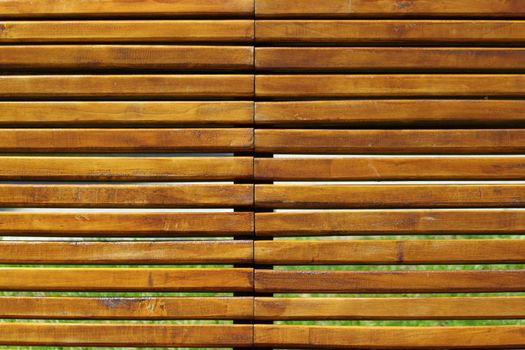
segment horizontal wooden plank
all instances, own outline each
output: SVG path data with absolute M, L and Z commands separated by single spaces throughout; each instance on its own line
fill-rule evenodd
M 511 234 L 519 235 L 525 233 L 525 211 L 521 209 L 482 209 L 474 210 L 452 209 L 414 209 L 410 210 L 371 210 L 319 211 L 256 213 L 256 234 L 260 236 L 300 236 L 323 235 L 392 235 L 415 234 L 441 235 L 466 234 L 492 234 L 496 235 Z
M 83 20 L 81 21 L 9 21 L 1 22 L 2 30 L 0 30 L 0 42 L 5 43 L 54 42 L 104 42 L 108 43 L 139 42 L 193 43 L 204 42 L 251 42 L 254 37 L 254 25 L 253 20 L 148 20 L 89 21 Z
M 375 185 L 293 185 L 255 185 L 255 201 L 257 206 L 264 208 L 324 208 L 328 209 L 345 208 L 406 208 L 429 207 L 435 208 L 446 207 L 525 207 L 525 184 L 498 184 L 422 185 L 418 184 L 400 185 L 381 184 Z
M 416 130 L 412 129 L 398 130 L 381 129 L 377 130 L 318 130 L 298 129 L 294 130 L 280 129 L 258 129 L 254 132 L 256 136 L 255 149 L 259 152 L 282 153 L 322 153 L 371 154 L 479 154 L 494 153 L 498 154 L 511 153 L 523 153 L 525 149 L 525 129 L 436 129 Z
M 265 158 L 255 159 L 255 178 L 262 180 L 290 180 L 294 181 L 337 180 L 474 180 L 495 179 L 518 180 L 525 179 L 525 157 L 491 157 L 485 156 L 473 157 L 378 157 L 356 156 L 355 158 Z
M 301 48 L 261 47 L 256 49 L 256 69 L 268 71 L 311 71 L 322 72 L 345 71 L 385 71 L 389 72 L 402 71 L 423 71 L 434 72 L 441 70 L 523 70 L 522 63 L 525 59 L 525 50 L 517 48 L 390 48 L 379 47 L 371 48 L 316 47 Z
M 185 319 L 248 319 L 252 317 L 253 311 L 253 298 L 241 297 L 152 297 L 130 298 L 116 297 L 100 298 L 84 297 L 80 298 L 74 297 L 16 297 L 0 297 L 0 314 L 2 318 L 59 319 L 103 319 L 108 320 L 125 319 L 151 319 L 162 320 Z
M 253 48 L 242 46 L 202 46 L 118 45 L 28 45 L 24 46 L 0 46 L 0 69 L 4 70 L 15 69 L 33 70 L 42 69 L 54 69 L 67 70 L 78 69 L 89 70 L 112 69 L 148 69 L 185 70 L 185 72 L 193 70 L 245 70 L 253 68 Z
M 192 0 L 183 0 L 169 1 L 137 0 L 130 2 L 126 0 L 97 0 L 86 2 L 82 0 L 49 0 L 44 3 L 35 3 L 30 0 L 4 0 L 0 5 L 0 12 L 5 17 L 106 17 L 123 16 L 144 17 L 167 16 L 249 16 L 253 14 L 253 0 L 203 0 L 196 2 Z
M 382 0 L 378 1 L 358 0 L 347 1 L 343 0 L 334 0 L 327 2 L 314 2 L 307 0 L 257 0 L 256 5 L 256 14 L 260 17 L 376 17 L 405 17 L 414 16 L 443 17 L 452 16 L 521 17 L 525 17 L 525 5 L 519 0 L 504 1 L 484 0 L 463 0 L 459 2 L 452 0 L 426 0 L 410 1 Z
M 9 180 L 60 180 L 105 181 L 168 181 L 191 180 L 217 180 L 250 179 L 253 175 L 253 157 L 247 157 L 31 157 L 0 156 L 0 164 L 4 164 L 0 170 L 0 179 Z
M 299 43 L 327 43 L 338 44 L 361 43 L 386 43 L 390 44 L 403 43 L 410 43 L 419 45 L 441 43 L 490 43 L 495 44 L 522 43 L 525 39 L 525 25 L 524 21 L 502 20 L 384 20 L 379 21 L 369 20 L 258 20 L 256 41 L 261 42 L 287 43 L 293 45 Z
M 352 264 L 473 264 L 496 263 L 525 263 L 525 240 L 504 239 L 492 240 L 487 239 L 483 240 L 365 240 L 361 241 L 351 240 L 321 241 L 255 241 L 255 263 L 259 264 L 278 265 Z
M 260 292 L 335 293 L 432 293 L 481 292 L 521 292 L 525 290 L 525 270 L 467 270 L 445 271 L 441 270 L 433 271 L 404 270 L 398 271 L 311 271 L 307 270 L 295 271 L 265 270 L 255 270 L 255 291 Z
M 0 213 L 0 234 L 8 236 L 114 236 L 135 237 L 140 236 L 151 237 L 162 236 L 169 237 L 192 236 L 245 236 L 253 234 L 253 213 L 245 212 L 113 212 L 109 213 L 101 212 L 19 212 L 8 211 Z
M 0 97 L 40 97 L 111 97 L 130 98 L 135 97 L 154 98 L 205 98 L 252 97 L 254 87 L 252 75 L 48 75 L 28 76 L 2 75 L 0 79 Z
M 14 128 L 0 130 L 0 152 L 61 152 L 65 153 L 82 152 L 195 152 L 218 152 L 225 153 L 239 151 L 250 151 L 253 147 L 253 129 L 247 128 L 196 128 L 168 129 L 164 128 L 154 129 L 149 128 L 139 129 L 120 128 L 120 129 L 69 128 L 59 129 Z
M 516 319 L 524 317 L 525 303 L 525 298 L 521 297 L 460 297 L 372 298 L 276 298 L 256 297 L 255 302 L 255 314 L 257 319 L 262 320 L 391 320 L 449 319 Z
M 19 291 L 153 291 L 208 292 L 231 291 L 251 291 L 253 286 L 253 270 L 248 268 L 192 268 L 188 269 L 178 268 L 0 268 L 0 286 L 2 290 Z
M 174 185 L 170 184 L 148 185 L 95 185 L 77 184 L 73 185 L 37 184 L 0 184 L 0 205 L 7 207 L 70 207 L 111 208 L 162 208 L 231 207 L 248 206 L 253 203 L 253 185 L 212 184 L 186 184 Z
M 43 345 L 66 346 L 129 346 L 206 347 L 230 347 L 235 346 L 248 347 L 252 344 L 253 332 L 252 326 L 248 325 L 185 325 L 163 324 L 63 324 L 55 323 L 0 323 L 0 344 L 9 345 Z
M 39 241 L 35 242 L 21 241 L 1 241 L 0 246 L 0 263 L 5 264 L 122 264 L 126 265 L 137 264 L 224 264 L 251 263 L 253 254 L 253 244 L 249 241 L 179 241 L 165 242 L 161 241 L 151 242 L 47 242 Z
M 257 125 L 291 125 L 295 126 L 322 125 L 375 126 L 373 127 L 422 125 L 467 126 L 479 125 L 488 126 L 517 126 L 524 125 L 525 119 L 525 102 L 517 100 L 449 100 L 358 100 L 336 101 L 299 101 L 277 102 L 256 102 L 256 118 Z M 2 106 L 0 102 L 0 111 Z
M 439 349 L 443 348 L 450 349 L 520 349 L 525 345 L 524 326 L 476 326 L 454 327 L 374 327 L 312 326 L 277 325 L 255 325 L 255 345 L 260 346 L 270 346 L 280 348 L 346 349 L 350 348 L 367 349 Z
M 322 74 L 318 75 L 258 75 L 256 79 L 256 96 L 261 97 L 288 98 L 325 97 L 382 97 L 415 96 L 427 97 L 434 96 L 463 96 L 467 97 L 490 96 L 505 96 L 514 97 L 525 96 L 525 75 L 518 74 L 514 75 L 508 74 L 490 75 L 476 74 L 451 74 L 447 75 L 431 74 L 412 75 L 408 74 L 380 75 L 339 75 Z M 4 93 L 0 89 L 0 95 Z
M 178 101 L 86 101 L 82 102 L 72 101 L 55 101 L 37 102 L 33 101 L 15 102 L 0 101 L 0 125 L 25 125 L 38 126 L 51 125 L 55 126 L 62 125 L 150 125 L 204 125 L 208 126 L 229 125 L 247 125 L 252 123 L 254 111 L 253 102 L 245 101 L 220 101 L 212 102 L 206 101 L 200 102 Z

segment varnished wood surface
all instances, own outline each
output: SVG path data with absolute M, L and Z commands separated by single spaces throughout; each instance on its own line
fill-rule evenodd
M 96 298 L 90 297 L 0 297 L 0 314 L 2 318 L 57 319 L 93 319 L 108 320 L 151 319 L 162 320 L 185 319 L 250 319 L 253 314 L 253 299 L 246 297 L 143 297 L 135 298 L 113 297 Z
M 244 264 L 252 262 L 253 248 L 251 241 L 178 241 L 128 242 L 124 241 L 114 242 L 49 242 L 39 241 L 35 242 L 21 241 L 1 241 L 0 246 L 0 262 L 4 264 L 142 264 Z
M 392 297 L 384 298 L 377 297 L 371 298 L 281 298 L 259 297 L 255 299 L 255 315 L 258 320 L 375 320 L 448 319 L 516 319 L 524 317 L 525 301 L 524 297 L 412 297 L 396 298 Z
M 8 21 L 0 22 L 2 29 L 0 33 L 0 42 L 7 43 L 20 43 L 87 42 L 98 43 L 102 42 L 109 43 L 140 42 L 192 43 L 217 42 L 241 42 L 250 43 L 254 37 L 254 25 L 252 20 L 141 20 L 95 21 L 91 20 L 73 21 L 67 21 Z
M 253 175 L 253 157 L 113 157 L 36 157 L 28 156 L 24 157 L 0 156 L 0 162 L 3 166 L 0 170 L 0 179 L 9 180 L 66 180 L 89 181 L 146 181 L 217 180 L 250 179 Z
M 525 180 L 525 157 L 490 157 L 486 156 L 472 157 L 378 157 L 357 156 L 353 158 L 263 158 L 255 159 L 255 178 L 265 180 L 313 181 L 318 180 L 443 180 L 503 180 Z
M 471 292 L 521 292 L 525 290 L 525 270 L 467 270 L 445 271 L 441 270 L 433 271 L 404 270 L 399 271 L 306 271 L 255 270 L 255 288 L 256 292 L 309 293 L 448 293 Z
M 249 347 L 253 342 L 253 327 L 249 325 L 184 325 L 162 324 L 88 324 L 76 323 L 72 324 L 42 323 L 0 323 L 0 344 L 15 345 L 43 345 L 66 346 L 139 346 L 146 347 L 150 346 L 183 347 Z
M 184 292 L 188 291 L 199 292 L 240 291 L 251 291 L 253 286 L 253 269 L 247 268 L 151 268 L 0 268 L 0 286 L 1 290 L 20 291 L 175 291 Z
M 89 128 L 48 128 L 44 129 L 32 128 L 12 128 L 8 129 L 0 129 L 0 152 L 62 152 L 66 153 L 83 152 L 127 152 L 212 152 L 223 153 L 239 151 L 250 151 L 253 147 L 253 130 L 249 128 L 179 128 L 175 129 L 167 128 L 127 128 L 111 129 L 103 128 L 99 129 Z
M 471 47 L 479 43 L 488 44 L 522 43 L 525 39 L 525 22 L 520 20 L 404 20 L 260 20 L 256 21 L 257 31 L 256 40 L 261 43 L 285 43 L 289 45 L 294 45 L 298 43 L 328 43 L 337 44 L 360 43 L 381 43 L 396 46 L 401 43 L 417 44 L 423 46 L 427 43 L 444 46 L 448 43 L 470 43 Z
M 74 207 L 103 208 L 188 208 L 211 207 L 222 208 L 248 206 L 253 203 L 253 185 L 210 184 L 187 184 L 173 185 L 169 184 L 149 185 L 112 185 L 108 184 L 100 185 L 93 185 L 77 184 L 73 185 L 37 184 L 0 184 L 0 205 L 7 207 Z
M 75 97 L 152 98 L 248 98 L 254 96 L 253 75 L 243 74 L 221 75 L 216 74 L 204 75 L 160 75 L 155 75 L 8 75 L 0 76 L 0 98 Z
M 306 348 L 323 349 L 346 349 L 350 348 L 363 349 L 478 349 L 521 349 L 525 344 L 524 326 L 478 326 L 456 327 L 380 327 L 306 326 L 284 325 L 255 325 L 255 345 L 260 346 L 272 346 L 282 348 L 295 348 L 302 349 Z
M 253 234 L 253 213 L 245 212 L 113 212 L 78 212 L 0 212 L 0 234 L 10 236 L 100 236 L 147 237 L 163 236 L 167 237 L 190 236 L 245 236 Z
M 291 125 L 299 127 L 310 125 L 324 125 L 371 126 L 384 128 L 386 126 L 425 126 L 432 125 L 453 126 L 457 125 L 466 126 L 501 126 L 506 127 L 523 125 L 525 121 L 525 102 L 517 100 L 430 100 L 358 100 L 336 101 L 299 101 L 277 102 L 257 102 L 255 120 L 257 125 Z
M 399 97 L 408 96 L 431 97 L 453 97 L 460 96 L 471 97 L 488 96 L 521 97 L 525 96 L 525 75 L 519 74 L 500 74 L 496 75 L 482 74 L 452 74 L 448 75 L 434 74 L 423 74 L 417 75 L 403 74 L 381 75 L 367 75 L 302 74 L 300 75 L 257 75 L 256 80 L 256 96 L 262 98 L 287 98 L 366 97 Z M 4 93 L 0 89 L 0 95 Z
M 499 154 L 523 153 L 525 149 L 525 129 L 406 129 L 402 130 L 384 129 L 338 130 L 306 129 L 255 129 L 255 148 L 257 152 L 280 153 L 320 153 L 365 154 L 484 154 L 492 153 Z
M 255 263 L 271 265 L 304 265 L 327 264 L 471 264 L 494 263 L 525 263 L 525 241 L 516 239 L 484 240 L 366 240 L 362 241 L 354 240 L 319 241 L 255 241 Z
M 356 210 L 334 211 L 312 211 L 261 213 L 256 213 L 256 234 L 262 236 L 290 236 L 335 235 L 387 235 L 420 234 L 438 235 L 449 234 L 492 234 L 496 235 L 511 234 L 519 235 L 525 232 L 525 211 L 521 209 L 479 209 L 475 210 L 461 209 L 411 209 L 407 210 Z

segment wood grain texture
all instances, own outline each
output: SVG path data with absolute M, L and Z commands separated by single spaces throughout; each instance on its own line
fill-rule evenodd
M 524 318 L 525 298 L 521 297 L 441 297 L 367 298 L 280 298 L 258 297 L 255 300 L 255 314 L 257 319 L 262 320 L 413 320 L 430 319 L 434 320 L 445 319 L 515 319 Z
M 136 125 L 145 126 L 160 125 L 165 126 L 196 125 L 200 126 L 237 125 L 247 125 L 252 123 L 254 111 L 253 102 L 245 101 L 196 102 L 182 101 L 99 101 L 79 102 L 75 101 L 19 102 L 10 102 L 0 101 L 0 125 L 29 125 L 33 126 L 86 125 Z
M 45 207 L 130 208 L 186 208 L 215 207 L 222 208 L 250 206 L 253 202 L 253 185 L 205 184 L 173 185 L 169 184 L 149 185 L 92 185 L 78 184 L 74 185 L 28 184 L 0 184 L 0 205 L 7 207 Z
M 253 48 L 244 46 L 203 46 L 111 45 L 25 45 L 23 46 L 0 46 L 0 70 L 19 69 L 30 70 L 47 69 L 73 70 L 136 69 L 173 70 L 183 70 L 187 72 L 193 70 L 247 70 L 253 68 Z
M 519 235 L 525 233 L 525 211 L 521 209 L 479 209 L 475 210 L 453 209 L 411 209 L 409 210 L 362 210 L 328 211 L 317 212 L 313 211 L 265 213 L 257 213 L 255 217 L 256 221 L 256 234 L 262 236 L 297 236 L 328 235 L 388 235 L 421 234 L 437 235 L 450 234 L 491 234 L 495 235 L 514 234 Z
M 306 48 L 298 47 L 293 48 L 261 47 L 256 49 L 256 69 L 267 71 L 309 71 L 322 72 L 355 71 L 372 72 L 370 71 L 394 72 L 398 71 L 433 72 L 443 70 L 447 71 L 484 70 L 522 70 L 525 59 L 525 50 L 516 48 L 395 48 L 342 48 L 310 47 Z
M 253 97 L 253 75 L 40 75 L 36 76 L 18 75 L 2 75 L 0 79 L 0 97 L 41 97 L 98 97 L 131 98 L 135 97 L 150 98 L 229 98 Z
M 432 185 L 389 185 L 382 184 L 378 185 L 255 185 L 255 202 L 258 207 L 265 208 L 323 208 L 327 209 L 348 208 L 408 208 L 429 207 L 433 208 L 460 207 L 523 207 L 525 203 L 525 184 L 492 184 Z
M 245 212 L 131 212 L 84 212 L 80 213 L 68 212 L 0 212 L 0 234 L 10 236 L 90 236 L 101 237 L 105 236 L 120 237 L 155 237 L 159 236 L 168 237 L 193 236 L 245 236 L 253 234 L 253 213 Z
M 208 292 L 231 291 L 251 291 L 253 286 L 253 269 L 247 268 L 192 268 L 188 269 L 180 268 L 0 268 L 0 285 L 2 290 L 19 291 L 153 291 Z
M 256 5 L 256 14 L 260 17 L 359 17 L 407 17 L 411 16 L 432 17 L 443 17 L 452 16 L 521 17 L 525 17 L 525 5 L 519 0 L 502 1 L 486 0 L 463 0 L 459 2 L 452 0 L 424 0 L 410 1 L 388 0 L 354 0 L 350 1 L 340 0 L 334 0 L 327 2 L 314 2 L 307 0 L 257 0 Z
M 518 180 L 525 179 L 525 157 L 491 157 L 485 156 L 473 157 L 378 157 L 356 156 L 355 158 L 263 158 L 255 159 L 255 178 L 262 180 L 287 180 L 291 181 L 340 180 L 480 180 L 497 179 Z
M 427 270 L 423 271 L 414 270 L 410 271 L 403 270 L 399 271 L 311 271 L 305 270 L 299 271 L 255 270 L 255 288 L 256 292 L 307 293 L 448 293 L 471 292 L 519 292 L 525 290 L 525 270 L 481 270 L 431 271 Z
M 0 162 L 3 166 L 0 170 L 0 179 L 9 180 L 66 180 L 89 181 L 148 181 L 215 180 L 250 179 L 253 175 L 253 157 L 247 157 L 34 157 L 30 156 L 26 157 L 0 156 Z
M 520 349 L 525 345 L 524 326 L 480 326 L 458 327 L 349 327 L 274 325 L 255 325 L 255 345 L 260 346 L 271 346 L 279 348 L 288 348 L 345 349 L 351 348 L 362 349 L 438 349 L 442 348 L 453 349 Z
M 103 43 L 146 42 L 186 43 L 231 42 L 241 42 L 250 43 L 254 37 L 254 25 L 253 20 L 142 20 L 94 21 L 90 20 L 74 21 L 8 21 L 0 22 L 0 43 L 27 43 L 82 42 Z
M 74 297 L 0 297 L 0 314 L 2 318 L 57 319 L 89 319 L 114 320 L 121 319 L 125 320 L 134 319 L 142 320 L 149 319 L 162 320 L 185 319 L 208 319 L 212 320 L 223 319 L 248 319 L 252 317 L 253 311 L 253 298 L 243 297 L 151 297 L 130 298 L 116 297 L 100 298 L 84 297 L 80 298 Z
M 379 21 L 369 20 L 258 20 L 256 23 L 257 29 L 256 41 L 267 43 L 285 43 L 293 45 L 300 43 L 325 43 L 338 44 L 361 43 L 406 44 L 404 43 L 423 45 L 427 43 L 431 44 L 460 43 L 485 44 L 522 43 L 525 39 L 525 25 L 524 21 L 502 20 L 384 20 Z
M 327 264 L 474 264 L 497 263 L 525 263 L 525 241 L 517 239 L 505 239 L 491 240 L 366 240 L 362 241 L 350 240 L 324 241 L 255 241 L 255 263 L 270 265 L 304 265 Z
M 252 326 L 246 325 L 184 325 L 162 324 L 86 324 L 76 323 L 72 324 L 42 323 L 0 323 L 0 344 L 13 345 L 42 345 L 65 346 L 131 346 L 204 347 L 249 347 L 253 342 L 253 333 Z
M 176 241 L 166 242 L 162 241 L 150 242 L 53 242 L 2 241 L 0 245 L 0 263 L 5 264 L 122 264 L 126 265 L 137 264 L 151 264 L 155 265 L 162 264 L 244 264 L 252 262 L 253 248 L 251 241 Z
M 435 97 L 442 96 L 449 97 L 462 96 L 469 97 L 490 96 L 499 97 L 503 96 L 516 97 L 525 96 L 525 75 L 518 74 L 514 75 L 508 74 L 491 75 L 475 74 L 452 74 L 448 75 L 432 74 L 411 75 L 407 74 L 383 75 L 338 75 L 323 74 L 319 75 L 257 75 L 256 80 L 256 96 L 263 98 L 278 98 L 337 97 L 396 97 L 406 96 Z
M 131 2 L 126 0 L 96 0 L 87 2 L 80 0 L 49 0 L 44 3 L 35 3 L 30 0 L 3 0 L 0 4 L 0 11 L 4 17 L 89 17 L 125 16 L 142 17 L 169 16 L 247 16 L 253 15 L 253 0 L 202 0 L 198 1 L 188 0 L 172 0 L 166 1 L 144 0 L 136 0 Z
M 291 125 L 295 126 L 322 125 L 372 126 L 376 127 L 395 126 L 416 126 L 420 125 L 465 126 L 506 126 L 510 125 L 517 126 L 523 125 L 525 121 L 525 102 L 517 100 L 449 100 L 358 100 L 336 101 L 300 101 L 278 102 L 257 102 L 255 120 L 257 125 Z
M 375 154 L 486 154 L 494 153 L 499 154 L 523 153 L 525 149 L 525 129 L 407 129 L 403 130 L 383 129 L 340 130 L 278 129 L 256 129 L 255 134 L 255 148 L 257 152 L 280 153 L 310 153 Z
M 137 129 L 121 128 L 117 129 L 71 128 L 42 129 L 32 128 L 23 129 L 19 128 L 0 129 L 0 152 L 61 152 L 65 153 L 84 152 L 127 152 L 216 152 L 223 153 L 241 151 L 250 151 L 253 147 L 253 130 L 249 128 L 194 128 L 172 129 L 161 128 L 155 129 L 149 128 Z

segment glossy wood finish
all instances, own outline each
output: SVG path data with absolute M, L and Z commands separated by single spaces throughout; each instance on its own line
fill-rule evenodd
M 334 235 L 401 235 L 405 234 L 418 235 L 487 234 L 499 235 L 510 234 L 519 235 L 525 233 L 525 209 L 478 209 L 474 210 L 464 209 L 405 209 L 403 210 L 356 210 L 334 211 L 312 211 L 261 213 L 256 213 L 256 234 L 262 236 L 291 236 Z
M 102 298 L 82 297 L 0 297 L 0 314 L 2 318 L 59 319 L 82 319 L 115 320 L 119 319 L 126 320 L 135 319 L 142 320 L 146 319 L 161 320 L 186 319 L 240 319 L 251 318 L 253 313 L 253 303 L 252 298 L 236 297 L 144 297 L 137 298 L 107 297 Z

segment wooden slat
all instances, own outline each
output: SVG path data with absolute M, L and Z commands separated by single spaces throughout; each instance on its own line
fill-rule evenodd
M 242 46 L 188 46 L 128 45 L 27 45 L 23 46 L 0 46 L 0 70 L 17 69 L 35 70 L 40 69 L 82 69 L 86 70 L 107 69 L 150 69 L 183 70 L 187 71 L 196 70 L 246 70 L 253 67 L 253 48 Z
M 118 297 L 100 298 L 84 297 L 80 298 L 72 297 L 0 297 L 0 314 L 2 318 L 59 319 L 143 319 L 171 320 L 176 319 L 209 319 L 213 320 L 222 319 L 248 319 L 252 317 L 253 311 L 253 298 L 241 297 L 153 297 L 129 298 Z
M 158 129 L 92 129 L 67 128 L 61 129 L 38 129 L 34 128 L 22 129 L 0 129 L 0 152 L 62 152 L 66 153 L 77 152 L 221 152 L 250 151 L 253 146 L 253 130 L 248 128 L 222 128 L 212 129 L 208 128 Z
M 404 270 L 396 271 L 311 271 L 305 270 L 297 271 L 261 270 L 255 270 L 255 291 L 260 292 L 335 293 L 428 293 L 432 292 L 439 293 L 472 292 L 525 292 L 525 270 L 493 270 L 419 271 L 415 270 L 409 271 Z
M 444 207 L 523 207 L 525 203 L 525 184 L 475 184 L 447 185 L 386 185 L 255 185 L 255 199 L 257 207 L 268 208 L 357 208 L 391 208 Z
M 255 241 L 255 264 L 280 265 L 351 264 L 471 264 L 494 263 L 525 263 L 525 240 L 490 240 L 366 240 L 362 241 L 350 240 L 324 241 Z
M 253 270 L 248 268 L 192 268 L 188 269 L 178 268 L 0 268 L 0 286 L 2 290 L 23 291 L 167 291 L 217 292 L 222 291 L 251 291 L 253 284 Z
M 253 333 L 252 326 L 246 325 L 184 325 L 162 324 L 69 324 L 46 323 L 0 323 L 0 344 L 11 345 L 43 345 L 66 346 L 139 346 L 145 347 L 154 346 L 179 347 L 231 347 L 235 346 L 248 347 L 252 344 Z
M 167 1 L 141 0 L 130 1 L 122 0 L 93 0 L 88 2 L 81 0 L 48 0 L 40 3 L 29 0 L 3 0 L 0 4 L 0 11 L 3 17 L 103 17 L 125 16 L 142 17 L 167 16 L 249 16 L 253 14 L 253 0 L 202 0 L 198 1 L 188 0 Z
M 309 0 L 256 0 L 256 14 L 261 17 L 388 17 L 426 16 L 431 17 L 461 16 L 512 17 L 525 17 L 525 5 L 519 0 L 502 1 L 486 0 L 464 0 L 460 1 L 448 0 L 425 0 L 409 1 L 387 0 L 374 1 L 366 0 L 332 0 L 328 2 L 313 2 Z
M 256 102 L 256 123 L 260 125 L 292 125 L 296 126 L 319 125 L 376 126 L 374 127 L 425 125 L 463 125 L 467 126 L 478 125 L 519 126 L 525 123 L 525 102 L 517 100 L 348 100 L 346 101 L 312 101 L 270 102 Z
M 105 42 L 109 43 L 134 42 L 158 42 L 175 43 L 210 42 L 252 42 L 254 35 L 254 25 L 252 20 L 167 20 L 101 21 L 86 21 L 10 21 L 0 22 L 1 27 L 0 34 L 0 43 L 54 42 Z
M 85 212 L 79 213 L 69 212 L 14 212 L 0 212 L 0 234 L 8 236 L 118 236 L 131 237 L 144 236 L 149 237 L 164 236 L 168 237 L 193 236 L 245 236 L 253 234 L 253 213 L 245 212 L 128 212 Z
M 495 179 L 520 180 L 525 179 L 525 157 L 387 157 L 375 157 L 357 156 L 353 158 L 279 158 L 255 159 L 255 178 L 262 180 L 291 180 L 296 181 L 333 180 L 472 180 Z
M 377 154 L 452 154 L 523 153 L 525 149 L 525 129 L 466 129 L 390 130 L 386 129 L 374 130 L 318 130 L 298 129 L 294 130 L 278 129 L 257 129 L 255 133 L 256 137 L 255 149 L 259 152 L 282 153 L 320 153 Z
M 248 179 L 253 177 L 253 157 L 247 157 L 113 157 L 26 157 L 0 156 L 0 179 L 9 180 L 65 180 L 100 181 L 168 181 L 191 180 L 219 180 Z
M 495 20 L 431 20 L 384 20 L 380 21 L 366 20 L 258 20 L 257 25 L 257 32 L 256 41 L 261 42 L 270 42 L 294 44 L 301 43 L 337 43 L 341 44 L 356 43 L 386 43 L 390 44 L 401 43 L 416 43 L 420 45 L 427 43 L 503 43 L 521 43 L 525 41 L 525 22 L 508 20 L 501 21 Z
M 473 210 L 451 209 L 419 209 L 415 210 L 363 210 L 295 212 L 256 213 L 256 234 L 260 236 L 290 236 L 333 235 L 387 235 L 420 234 L 436 235 L 449 234 L 492 234 L 496 235 L 513 234 L 519 235 L 525 233 L 525 211 L 521 209 Z
M 123 98 L 140 97 L 149 98 L 158 97 L 181 98 L 185 97 L 204 98 L 253 97 L 253 75 L 57 75 L 21 76 L 2 75 L 0 79 L 0 97 L 119 97 Z
M 56 185 L 45 184 L 41 185 L 25 184 L 21 185 L 9 184 L 0 184 L 0 205 L 6 207 L 69 207 L 112 208 L 145 208 L 149 207 L 162 208 L 166 207 L 170 208 L 225 207 L 232 207 L 247 206 L 253 204 L 253 185 L 231 185 L 227 184 L 207 185 L 195 184 L 173 185 L 169 184 L 151 185 Z
M 425 71 L 432 72 L 444 70 L 522 70 L 525 59 L 525 50 L 517 48 L 408 48 L 328 48 L 321 47 L 309 48 L 286 48 L 256 48 L 256 68 L 261 70 L 282 71 L 317 71 L 321 72 L 344 71 L 389 71 Z
M 345 349 L 353 348 L 360 349 L 495 349 L 521 349 L 525 344 L 525 326 L 479 326 L 457 327 L 380 327 L 306 326 L 282 325 L 255 325 L 255 345 L 260 346 L 270 346 L 278 348 L 288 348 Z
M 516 319 L 525 317 L 525 298 L 521 297 L 458 297 L 376 298 L 277 298 L 256 297 L 255 302 L 255 314 L 257 319 L 262 320 L 411 320 L 431 319 L 433 320 L 444 319 Z
M 3 241 L 0 244 L 0 263 L 5 264 L 123 264 L 128 265 L 137 264 L 233 264 L 248 263 L 252 262 L 253 248 L 251 241 L 210 241 L 144 242 L 51 242 Z
M 256 96 L 261 97 L 287 98 L 326 97 L 362 97 L 366 96 L 375 97 L 419 96 L 423 97 L 438 96 L 464 96 L 468 97 L 487 96 L 511 96 L 520 97 L 525 96 L 525 75 L 518 74 L 514 75 L 505 74 L 495 75 L 450 74 L 450 75 L 431 74 L 411 75 L 407 74 L 385 75 L 336 75 L 324 74 L 322 75 L 258 75 L 256 79 Z M 4 93 L 0 89 L 0 95 Z

